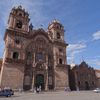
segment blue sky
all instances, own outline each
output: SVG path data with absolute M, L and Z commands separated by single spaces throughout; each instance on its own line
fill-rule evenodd
M 47 29 L 48 24 L 54 19 L 58 19 L 64 26 L 65 30 L 65 40 L 69 45 L 67 51 L 67 56 L 68 54 L 67 60 L 68 58 L 68 64 L 74 63 L 77 64 L 84 60 L 85 61 L 91 66 L 95 68 L 100 69 L 100 27 L 100 0 L 0 0 L 0 41 L 1 39 L 0 46 L 0 57 L 3 57 L 4 43 L 3 39 L 5 30 L 7 26 L 8 17 L 11 9 L 15 6 L 21 5 L 29 12 L 31 20 L 29 21 L 33 23 L 34 28 L 39 28 L 41 25 L 42 24 L 44 29 Z

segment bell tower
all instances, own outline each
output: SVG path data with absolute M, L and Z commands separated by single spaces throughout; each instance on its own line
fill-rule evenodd
M 53 41 L 54 47 L 55 62 L 55 66 L 58 64 L 67 64 L 66 57 L 66 48 L 68 44 L 66 42 L 65 44 L 64 37 L 64 28 L 62 24 L 57 20 L 53 20 L 49 25 L 48 28 L 48 34 L 52 41 Z
M 3 61 L 0 78 L 0 85 L 2 88 L 6 87 L 10 87 L 15 89 L 18 88 L 16 89 L 20 88 L 23 88 L 23 82 L 24 72 L 25 52 L 25 42 L 26 44 L 25 40 L 28 38 L 26 37 L 30 34 L 28 34 L 30 30 L 29 25 L 29 14 L 25 11 L 26 10 L 21 7 L 23 6 L 20 6 L 16 7 L 15 9 L 15 7 L 11 10 L 8 21 L 8 26 L 5 32 L 4 41 L 5 41 L 5 45 Z M 31 29 L 32 31 L 32 26 Z
M 19 6 L 16 8 L 14 7 L 11 11 L 9 16 L 8 25 L 8 29 L 12 29 L 22 31 L 28 32 L 29 28 L 28 30 L 29 26 L 29 21 L 30 21 L 28 12 L 24 11 L 26 10 L 21 7 L 23 6 Z
M 64 41 L 64 28 L 62 24 L 57 20 L 56 19 L 54 20 L 50 23 L 48 27 L 49 33 L 50 36 L 52 40 L 60 41 Z
M 56 72 L 54 79 L 55 77 L 55 89 L 64 89 L 65 87 L 69 88 L 68 73 L 67 59 L 65 58 L 67 58 L 66 49 L 68 45 L 69 44 L 65 43 L 64 38 L 64 28 L 62 24 L 58 21 L 56 20 L 54 20 L 49 24 L 48 29 L 48 34 L 53 43 L 53 54 L 54 64 L 55 74 Z M 61 77 L 58 77 L 59 76 Z

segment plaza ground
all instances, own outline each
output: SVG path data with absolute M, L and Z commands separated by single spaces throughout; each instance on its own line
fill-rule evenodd
M 100 100 L 100 93 L 95 93 L 92 91 L 78 91 L 68 92 L 60 91 L 58 92 L 42 92 L 38 94 L 37 93 L 27 92 L 28 93 L 23 92 L 21 93 L 15 92 L 15 95 L 11 97 L 8 98 L 4 97 L 0 97 L 0 100 Z

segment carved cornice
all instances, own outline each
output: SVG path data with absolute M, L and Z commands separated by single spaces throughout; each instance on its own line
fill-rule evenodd
M 54 41 L 54 44 L 61 46 L 66 46 L 64 47 L 68 46 L 68 44 L 64 42 L 58 41 Z
M 57 65 L 56 66 L 56 67 L 61 68 L 68 68 L 68 65 L 64 64 L 59 64 Z
M 23 37 L 29 39 L 33 39 L 38 35 L 42 35 L 47 38 L 47 41 L 48 39 L 51 44 L 52 42 L 49 38 L 48 33 L 46 32 L 42 29 L 35 30 L 31 33 L 27 32 L 29 33 L 26 32 L 15 30 L 6 29 L 5 36 L 4 37 L 4 41 L 7 35 L 8 34 L 14 36 L 18 36 Z
M 4 41 L 7 35 L 8 34 L 14 36 L 18 36 L 26 38 L 28 38 L 28 33 L 27 33 L 20 31 L 14 30 L 6 29 L 5 36 L 4 37 Z

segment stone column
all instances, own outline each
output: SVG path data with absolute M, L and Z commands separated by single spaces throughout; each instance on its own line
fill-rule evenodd
M 16 20 L 17 19 L 13 18 L 13 26 L 11 27 L 15 28 L 16 26 Z
M 34 76 L 33 74 L 32 83 L 32 91 L 34 91 Z
M 46 65 L 46 80 L 45 89 L 47 92 L 48 88 L 48 69 Z

